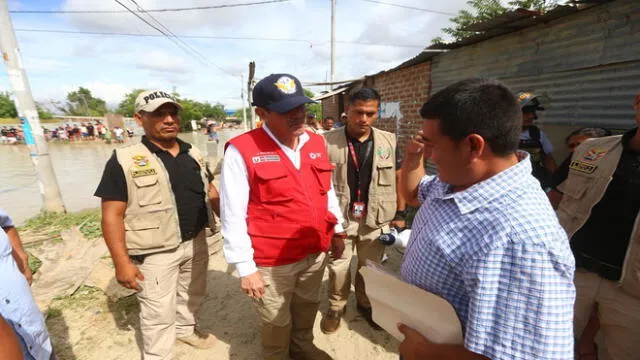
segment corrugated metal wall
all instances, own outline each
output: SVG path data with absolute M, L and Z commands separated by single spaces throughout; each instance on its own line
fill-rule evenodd
M 501 79 L 514 90 L 523 89 L 532 90 L 542 96 L 548 110 L 541 114 L 541 123 L 571 127 L 594 125 L 616 128 L 628 128 L 634 125 L 634 115 L 632 105 L 634 95 L 640 92 L 640 0 L 619 0 L 610 3 L 594 7 L 557 20 L 445 53 L 433 58 L 431 71 L 433 92 L 464 78 L 473 77 L 489 77 Z M 560 134 L 553 136 L 557 141 L 561 138 Z

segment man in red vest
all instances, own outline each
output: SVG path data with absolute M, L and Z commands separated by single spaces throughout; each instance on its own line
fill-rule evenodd
M 313 101 L 304 95 L 303 89 L 298 79 L 288 74 L 273 74 L 261 80 L 253 89 L 253 99 L 257 114 L 263 121 L 262 127 L 233 138 L 226 145 L 221 178 L 221 214 L 225 259 L 230 264 L 234 264 L 241 278 L 241 288 L 252 300 L 261 320 L 263 359 L 304 359 L 323 360 L 332 358 L 313 344 L 313 328 L 319 304 L 319 291 L 327 259 L 327 251 L 331 249 L 333 258 L 339 258 L 344 248 L 343 216 L 331 182 L 333 166 L 329 163 L 323 137 L 305 130 L 305 104 Z

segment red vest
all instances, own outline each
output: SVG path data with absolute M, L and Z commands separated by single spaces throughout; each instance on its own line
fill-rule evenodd
M 328 251 L 337 219 L 328 209 L 328 196 L 333 166 L 329 163 L 323 137 L 309 132 L 310 140 L 302 146 L 300 170 L 296 169 L 277 143 L 260 127 L 230 140 L 226 145 L 232 144 L 242 155 L 247 168 L 250 189 L 247 216 L 247 227 L 254 251 L 254 260 L 258 266 L 274 266 L 290 264 L 300 260 L 310 254 Z

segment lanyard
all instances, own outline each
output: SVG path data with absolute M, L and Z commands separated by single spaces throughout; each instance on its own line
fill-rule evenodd
M 361 168 L 368 159 L 370 153 L 372 149 L 372 141 L 368 142 L 366 147 L 365 154 L 362 164 L 358 163 L 357 157 L 353 143 L 348 139 L 348 144 L 350 152 L 351 157 L 354 163 L 356 172 L 357 197 L 356 201 L 361 201 L 361 191 L 360 172 Z

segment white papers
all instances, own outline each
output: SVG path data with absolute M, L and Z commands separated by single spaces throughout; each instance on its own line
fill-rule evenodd
M 397 330 L 397 324 L 402 323 L 418 331 L 431 342 L 443 344 L 463 344 L 461 324 L 452 306 L 444 299 L 432 293 L 427 292 L 415 286 L 404 282 L 385 271 L 373 263 L 368 263 L 368 265 L 361 268 L 360 272 L 364 278 L 366 292 L 372 306 L 373 320 L 398 340 L 402 341 L 405 337 Z

